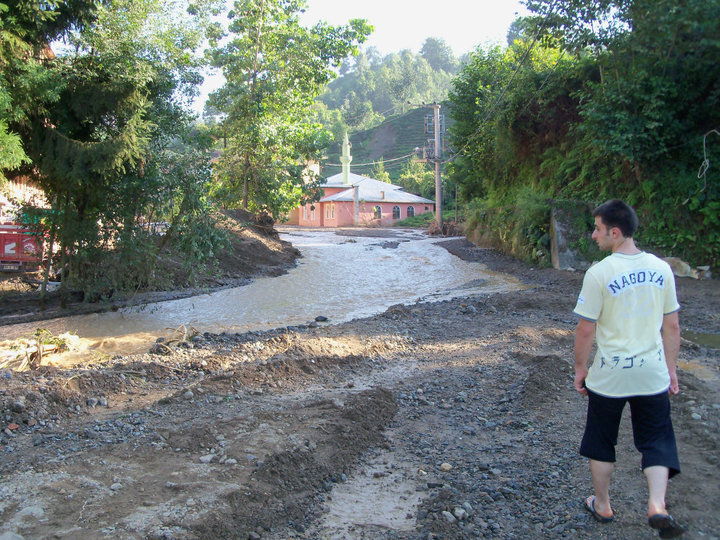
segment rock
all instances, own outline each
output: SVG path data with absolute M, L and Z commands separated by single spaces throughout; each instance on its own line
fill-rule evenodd
M 680 277 L 688 277 L 698 279 L 698 272 L 690 267 L 690 265 L 677 257 L 668 257 L 663 259 L 663 260 L 669 264 L 675 276 Z
M 13 532 L 5 532 L 0 534 L 0 540 L 25 540 L 24 537 L 20 535 Z
M 329 319 L 325 316 L 320 315 L 315 317 L 315 321 L 318 322 L 327 322 Z
M 172 354 L 172 350 L 167 346 L 161 343 L 156 343 L 149 351 L 150 354 L 162 355 L 166 356 Z
M 584 223 L 586 216 L 590 215 L 590 210 L 586 203 L 579 203 L 564 208 L 556 207 L 551 208 L 550 237 L 551 259 L 553 268 L 563 270 L 587 269 L 589 264 L 578 251 L 575 246 L 581 238 L 590 238 L 590 230 L 585 227 Z
M 187 391 L 183 393 L 183 397 L 188 400 L 190 400 L 194 398 L 194 394 L 192 391 L 188 390 Z
M 443 511 L 442 514 L 443 518 L 449 523 L 453 523 L 458 522 L 456 518 L 451 512 L 447 511 Z
M 468 515 L 466 511 L 463 508 L 459 507 L 455 507 L 452 512 L 452 513 L 457 519 L 461 521 L 466 519 Z
M 110 489 L 113 491 L 118 491 L 122 489 L 123 488 L 123 484 L 119 482 L 118 482 L 111 484 Z
M 199 457 L 199 461 L 202 463 L 209 463 L 217 456 L 214 454 L 210 454 Z
M 86 404 L 91 408 L 93 408 L 97 406 L 99 401 L 95 398 L 89 398 L 86 400 Z
M 15 400 L 17 401 L 12 402 L 10 406 L 11 411 L 17 413 L 21 413 L 25 411 L 26 407 L 24 401 L 20 400 Z
M 228 458 L 230 459 L 226 459 L 224 463 L 228 465 L 233 465 L 237 464 L 237 460 L 233 458 Z
M 37 505 L 29 506 L 24 508 L 16 514 L 16 517 L 21 518 L 31 517 L 37 519 L 41 519 L 45 516 L 45 512 L 43 508 Z
M 711 279 L 712 277 L 712 273 L 710 269 L 710 266 L 697 266 L 696 270 L 698 274 L 698 279 Z
M 101 396 L 98 400 L 98 405 L 103 406 L 101 407 L 106 407 L 108 406 L 108 402 L 106 398 L 102 397 Z
M 694 420 L 702 420 L 702 416 L 699 414 L 694 412 L 692 415 L 691 415 Z
M 442 463 L 439 468 L 443 472 L 448 472 L 452 470 L 452 465 L 446 462 L 444 463 Z

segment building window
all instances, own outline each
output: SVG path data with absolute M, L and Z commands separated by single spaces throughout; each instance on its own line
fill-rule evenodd
M 407 211 L 407 218 L 414 217 L 415 213 L 414 207 L 412 206 L 408 206 Z
M 308 218 L 308 208 L 306 204 L 304 207 L 303 205 L 303 217 L 306 221 Z
M 396 206 L 393 206 L 393 219 L 400 219 L 400 208 L 398 205 L 394 205 Z
M 427 206 L 425 206 L 425 211 L 428 211 L 429 209 L 429 207 Z
M 311 221 L 315 221 L 316 217 L 315 216 L 315 207 L 313 204 L 311 207 Z
M 374 219 L 382 220 L 382 210 L 380 206 L 378 205 L 377 204 L 374 208 Z
M 330 218 L 330 205 L 325 205 L 326 211 L 326 218 Z
M 331 206 L 331 218 L 334 219 L 335 217 L 335 203 L 332 203 Z

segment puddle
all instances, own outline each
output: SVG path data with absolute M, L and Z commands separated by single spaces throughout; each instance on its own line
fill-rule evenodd
M 259 278 L 245 286 L 187 298 L 122 309 L 116 312 L 99 313 L 3 327 L 4 338 L 11 339 L 28 335 L 39 325 L 57 335 L 70 331 L 80 337 L 84 349 L 104 354 L 144 352 L 157 336 L 172 336 L 179 327 L 193 328 L 201 332 L 240 332 L 306 324 L 323 314 L 332 324 L 381 313 L 391 306 L 400 303 L 409 304 L 421 300 L 439 301 L 461 296 L 471 296 L 523 289 L 523 285 L 511 276 L 490 272 L 480 263 L 463 261 L 436 244 L 447 238 L 430 237 L 418 231 L 393 229 L 393 239 L 339 234 L 335 231 L 281 230 L 281 238 L 289 241 L 302 252 L 303 256 L 289 273 L 278 277 Z
M 398 462 L 392 454 L 383 452 L 372 459 L 360 472 L 349 479 L 346 483 L 336 484 L 332 491 L 332 498 L 326 502 L 326 511 L 315 528 L 320 538 L 333 539 L 343 539 L 357 537 L 354 530 L 370 527 L 374 527 L 399 532 L 415 531 L 417 509 L 423 497 L 423 492 L 417 489 L 418 483 L 414 478 L 418 471 L 413 471 L 410 463 Z
M 720 334 L 699 333 L 690 331 L 682 331 L 681 333 L 682 337 L 701 346 L 716 349 L 720 349 Z

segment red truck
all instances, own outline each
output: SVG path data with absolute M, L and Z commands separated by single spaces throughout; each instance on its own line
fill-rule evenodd
M 40 245 L 30 229 L 24 225 L 15 223 L 0 223 L 0 271 L 21 271 L 25 269 L 35 269 L 41 264 L 42 258 L 42 250 Z

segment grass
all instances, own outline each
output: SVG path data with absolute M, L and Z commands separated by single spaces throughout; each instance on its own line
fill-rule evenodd
M 386 160 L 410 154 L 417 148 L 421 148 L 419 157 L 422 157 L 422 148 L 433 135 L 425 133 L 425 116 L 432 113 L 432 109 L 420 107 L 388 118 L 379 125 L 374 128 L 350 134 L 349 138 L 352 145 L 351 152 L 353 160 L 350 166 L 352 172 L 371 177 L 375 167 L 371 165 L 359 165 L 361 164 L 375 162 L 382 158 Z M 399 178 L 402 167 L 407 160 L 385 163 L 385 168 L 393 182 Z M 339 142 L 330 149 L 326 163 L 340 163 L 340 144 Z M 341 167 L 323 164 L 323 176 L 330 176 L 341 172 Z M 448 128 L 453 123 L 447 109 L 442 109 Z
M 427 229 L 431 223 L 435 221 L 435 214 L 432 212 L 426 212 L 426 213 L 395 222 L 393 226 L 397 227 L 412 228 L 420 228 Z M 455 221 L 455 210 L 453 209 L 443 211 L 443 222 L 446 223 Z M 458 221 L 463 222 L 464 218 L 463 211 L 458 211 Z

